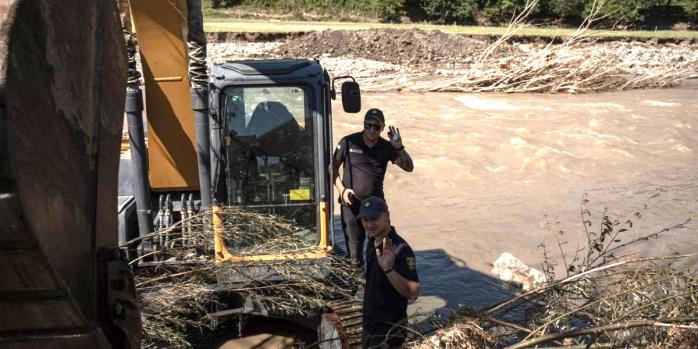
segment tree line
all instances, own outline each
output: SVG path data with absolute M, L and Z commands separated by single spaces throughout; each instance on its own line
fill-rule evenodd
M 482 25 L 500 25 L 508 23 L 513 14 L 524 7 L 526 0 L 207 0 L 209 8 L 216 9 L 241 7 L 245 8 L 293 13 L 300 17 L 305 13 L 329 16 L 340 14 L 353 14 L 373 18 L 384 22 L 411 21 L 425 21 L 441 24 Z M 692 24 L 694 30 L 698 24 L 698 0 L 607 0 L 600 14 L 601 18 L 598 23 L 605 28 L 641 28 L 646 29 L 669 28 L 678 23 Z M 534 24 L 547 25 L 572 26 L 578 25 L 589 13 L 594 0 L 540 0 L 530 17 Z

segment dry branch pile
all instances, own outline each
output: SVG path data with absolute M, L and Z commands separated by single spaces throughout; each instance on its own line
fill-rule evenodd
M 221 62 L 231 59 L 240 59 L 280 57 L 318 57 L 324 67 L 335 76 L 351 75 L 359 79 L 364 91 L 391 91 L 402 89 L 417 91 L 534 92 L 585 93 L 624 89 L 666 87 L 678 84 L 683 80 L 698 77 L 698 54 L 694 44 L 654 44 L 639 42 L 604 41 L 600 42 L 588 37 L 588 28 L 594 24 L 593 18 L 588 19 L 578 31 L 561 43 L 546 43 L 545 39 L 538 38 L 527 43 L 518 42 L 514 35 L 526 25 L 527 16 L 536 4 L 531 1 L 510 26 L 505 34 L 489 46 L 485 40 L 470 38 L 463 35 L 415 29 L 331 30 L 307 33 L 287 38 L 287 42 L 254 42 L 212 43 L 208 46 L 211 62 Z
M 503 35 L 489 46 L 485 41 L 437 31 L 381 29 L 353 31 L 349 30 L 330 30 L 308 33 L 291 38 L 286 42 L 257 53 L 252 57 L 318 57 L 335 76 L 350 75 L 361 78 L 363 90 L 376 91 L 408 89 L 413 91 L 580 93 L 630 89 L 670 87 L 698 74 L 698 57 L 691 47 L 660 47 L 639 43 L 599 42 L 589 37 L 589 30 L 599 18 L 599 11 L 603 5 L 602 1 L 595 3 L 589 16 L 574 34 L 561 43 L 538 44 L 528 45 L 515 43 L 514 36 L 527 25 L 529 16 L 539 5 L 537 0 L 530 0 L 512 21 Z M 218 51 L 210 51 L 214 56 L 225 54 Z
M 407 344 L 406 347 L 412 349 L 461 349 L 471 349 L 492 348 L 497 345 L 497 341 L 494 335 L 481 326 L 485 325 L 479 318 L 480 314 L 467 307 L 463 306 L 451 315 L 447 324 L 431 335 L 420 338 Z
M 638 251 L 628 252 L 628 248 L 641 241 L 658 238 L 671 231 L 687 229 L 691 219 L 657 231 L 632 235 L 633 222 L 639 220 L 647 208 L 647 204 L 625 216 L 612 218 L 605 209 L 599 220 L 598 229 L 592 229 L 592 215 L 587 208 L 586 197 L 581 204 L 581 216 L 588 240 L 586 247 L 575 250 L 573 256 L 567 256 L 563 250 L 566 242 L 558 241 L 566 276 L 480 312 L 465 312 L 440 331 L 415 343 L 416 348 L 434 348 L 467 347 L 491 348 L 506 347 L 511 349 L 544 346 L 589 348 L 651 347 L 658 348 L 698 348 L 698 274 L 695 268 L 679 266 L 673 262 L 689 256 L 679 255 L 649 258 L 641 258 Z M 525 307 L 528 316 L 515 324 L 501 318 L 518 307 Z M 542 246 L 544 254 L 543 268 L 553 281 L 556 264 L 549 257 L 546 248 Z
M 214 261 L 213 236 L 209 222 L 211 212 L 205 212 L 185 219 L 165 229 L 129 242 L 121 247 L 132 248 L 144 241 L 153 241 L 158 250 L 134 259 L 131 263 L 149 264 L 145 260 L 156 259 L 160 262 L 150 267 L 139 267 L 134 271 L 143 321 L 144 347 L 191 347 L 189 335 L 199 329 L 213 329 L 216 325 L 215 319 L 207 315 L 222 309 L 221 295 L 235 294 L 264 305 L 268 310 L 282 312 L 286 314 L 305 314 L 325 306 L 327 301 L 351 297 L 350 290 L 346 285 L 353 285 L 361 282 L 359 276 L 343 258 L 331 255 L 321 263 L 311 263 L 304 259 L 292 256 L 317 251 L 317 243 L 305 240 L 302 228 L 290 221 L 273 215 L 256 213 L 230 207 L 221 211 L 223 239 L 242 248 L 235 250 L 235 256 L 245 256 L 279 254 L 287 257 L 278 261 Z M 215 287 L 217 276 L 222 273 L 226 275 L 226 280 L 233 280 L 221 290 L 220 284 Z
M 525 55 L 514 55 L 503 58 L 491 55 L 496 51 L 518 31 L 526 25 L 527 17 L 538 4 L 538 0 L 530 0 L 519 15 L 515 17 L 509 25 L 504 35 L 483 51 L 480 57 L 464 75 L 439 82 L 415 85 L 414 90 L 427 91 L 439 91 L 514 92 L 567 93 L 585 93 L 612 90 L 667 87 L 676 85 L 690 75 L 688 68 L 677 69 L 671 65 L 648 75 L 635 75 L 629 72 L 619 51 L 602 50 L 594 48 L 594 41 L 588 37 L 588 30 L 598 17 L 599 10 L 603 5 L 603 1 L 593 3 L 590 15 L 572 35 L 561 44 L 557 45 L 549 44 L 544 48 Z

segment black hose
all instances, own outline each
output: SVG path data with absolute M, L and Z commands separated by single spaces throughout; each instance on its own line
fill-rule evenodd
M 208 98 L 208 90 L 207 85 L 208 75 L 206 57 L 206 40 L 203 28 L 203 18 L 201 10 L 201 0 L 187 0 L 187 7 L 188 13 L 187 17 L 188 25 L 187 44 L 189 61 L 188 70 L 191 87 L 191 100 L 196 122 L 196 145 L 198 164 L 201 204 L 202 209 L 210 208 L 211 204 L 210 140 L 209 131 Z
M 137 212 L 137 217 L 140 237 L 153 231 L 153 225 L 151 215 L 151 210 L 150 189 L 148 180 L 147 161 L 147 152 L 145 142 L 143 118 L 142 117 L 143 103 L 141 90 L 129 88 L 126 95 L 125 111 L 127 115 L 128 130 L 129 134 L 133 181 Z
M 209 117 L 208 112 L 208 89 L 205 87 L 191 88 L 191 96 L 192 106 L 195 115 L 196 129 L 196 147 L 198 163 L 198 168 L 200 189 L 201 209 L 207 209 L 211 207 L 211 180 L 210 157 Z

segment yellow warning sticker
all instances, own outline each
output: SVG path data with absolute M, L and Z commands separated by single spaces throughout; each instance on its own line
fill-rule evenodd
M 289 195 L 290 193 L 289 197 L 291 201 L 306 201 L 311 199 L 311 194 L 310 189 L 306 188 L 303 188 L 299 189 L 294 189 L 290 190 Z

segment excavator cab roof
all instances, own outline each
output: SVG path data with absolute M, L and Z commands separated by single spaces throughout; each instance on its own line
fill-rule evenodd
M 319 82 L 325 79 L 321 65 L 317 60 L 309 59 L 272 59 L 268 60 L 248 60 L 230 61 L 220 64 L 215 65 L 212 69 L 210 76 L 210 84 L 220 88 L 232 84 L 273 84 L 296 83 L 310 83 Z
M 243 75 L 279 75 L 288 74 L 300 69 L 311 65 L 314 61 L 303 59 L 277 59 L 275 60 L 252 60 L 230 61 L 223 64 L 222 68 L 232 70 Z

